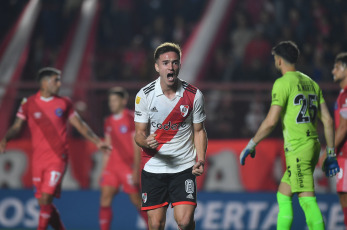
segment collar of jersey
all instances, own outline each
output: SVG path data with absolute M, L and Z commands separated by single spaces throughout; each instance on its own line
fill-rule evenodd
M 162 89 L 161 90 L 160 79 L 160 75 L 156 81 L 155 86 L 155 96 L 157 96 L 164 95 Z M 178 78 L 178 87 L 176 93 L 177 96 L 183 97 L 183 94 L 184 90 L 182 86 L 182 80 Z

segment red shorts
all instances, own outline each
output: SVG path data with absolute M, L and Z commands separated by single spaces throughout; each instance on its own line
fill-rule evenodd
M 64 176 L 67 164 L 64 162 L 60 162 L 62 163 L 51 164 L 45 165 L 47 164 L 36 164 L 32 171 L 33 177 L 32 176 L 33 181 L 35 196 L 36 198 L 40 198 L 42 193 L 45 193 L 53 195 L 58 198 L 60 197 L 61 191 L 61 184 L 63 177 Z
M 120 165 L 118 164 L 111 170 L 107 168 L 102 172 L 101 176 L 100 187 L 109 186 L 116 188 L 117 189 L 121 187 L 122 185 L 122 190 L 126 193 L 130 194 L 131 193 L 139 193 L 140 190 L 138 186 L 134 185 L 132 175 L 132 171 L 129 166 L 124 165 Z
M 347 158 L 338 158 L 338 163 L 340 168 L 340 172 L 336 175 L 336 188 L 337 192 L 347 192 Z

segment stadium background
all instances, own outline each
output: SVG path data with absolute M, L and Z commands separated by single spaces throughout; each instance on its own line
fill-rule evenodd
M 103 135 L 103 119 L 108 115 L 106 90 L 113 86 L 123 86 L 130 91 L 129 108 L 133 108 L 134 96 L 139 89 L 157 77 L 153 67 L 153 49 L 163 41 L 172 41 L 180 44 L 183 50 L 181 77 L 201 89 L 205 96 L 207 117 L 206 126 L 209 138 L 208 159 L 208 172 L 198 180 L 200 193 L 197 227 L 201 229 L 275 229 L 276 200 L 275 191 L 284 169 L 281 129 L 279 125 L 269 138 L 258 146 L 256 160 L 241 168 L 238 162 L 238 155 L 265 116 L 270 105 L 270 94 L 273 81 L 280 76 L 274 69 L 270 48 L 282 40 L 293 40 L 299 45 L 301 52 L 298 69 L 310 76 L 319 83 L 332 114 L 339 87 L 332 83 L 331 71 L 336 53 L 346 50 L 347 32 L 347 2 L 340 0 L 297 0 L 291 1 L 277 0 L 100 0 L 11 0 L 2 2 L 0 6 L 0 133 L 1 137 L 12 122 L 21 99 L 36 92 L 38 86 L 35 80 L 36 71 L 43 66 L 53 66 L 63 70 L 61 94 L 71 97 L 78 112 L 99 135 Z M 61 200 L 57 201 L 63 219 L 69 229 L 97 229 L 98 177 L 100 170 L 100 154 L 71 128 L 70 133 L 71 162 L 63 184 L 64 192 Z M 31 150 L 28 130 L 24 130 L 21 136 L 9 144 L 8 154 L 0 156 L 0 228 L 35 228 L 38 207 L 32 197 L 30 167 Z M 319 168 L 315 173 L 318 198 L 328 229 L 343 229 L 343 218 L 334 189 L 334 181 L 326 179 Z M 122 193 L 114 202 L 114 208 L 125 207 L 114 219 L 114 229 L 141 229 L 136 212 Z M 305 229 L 305 222 L 302 211 L 296 204 L 294 229 Z M 168 229 L 175 229 L 174 224 L 168 224 Z M 76 212 L 80 218 L 71 218 Z M 321 136 L 323 141 L 322 127 L 319 127 Z

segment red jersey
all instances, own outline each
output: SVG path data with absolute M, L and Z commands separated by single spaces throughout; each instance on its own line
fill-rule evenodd
M 17 113 L 17 117 L 27 121 L 31 134 L 33 150 L 33 162 L 41 164 L 47 164 L 55 162 L 67 161 L 68 148 L 67 141 L 67 130 L 66 132 L 68 118 L 74 115 L 74 110 L 70 99 L 64 97 L 54 96 L 48 99 L 40 96 L 40 91 L 26 99 L 24 97 L 22 104 Z
M 340 115 L 346 119 L 347 119 L 347 86 L 345 89 L 341 90 L 339 95 L 335 104 L 334 114 L 335 120 L 335 128 L 336 130 L 339 125 L 340 121 Z M 338 157 L 342 157 L 347 158 L 347 141 L 346 139 L 339 149 L 336 150 L 337 154 Z
M 135 130 L 134 117 L 134 112 L 127 109 L 124 109 L 121 115 L 111 115 L 106 118 L 104 125 L 104 129 L 105 135 L 110 135 L 112 147 L 112 151 L 107 164 L 106 170 L 110 170 L 115 167 L 114 165 L 118 163 L 123 163 L 131 167 L 134 161 L 134 154 L 133 135 Z

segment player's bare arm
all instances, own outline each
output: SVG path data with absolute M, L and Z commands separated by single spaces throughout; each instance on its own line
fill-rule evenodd
M 204 123 L 196 123 L 198 124 L 193 124 L 194 134 L 194 144 L 196 149 L 197 155 L 197 161 L 195 165 L 193 167 L 192 173 L 197 176 L 203 175 L 207 146 L 207 134 L 204 125 Z
M 253 139 L 253 141 L 257 144 L 262 140 L 268 136 L 273 130 L 276 126 L 280 118 L 282 107 L 277 105 L 272 105 L 266 117 L 260 126 L 258 130 Z
M 13 124 L 6 133 L 3 139 L 1 140 L 0 145 L 0 154 L 5 152 L 6 146 L 8 141 L 12 139 L 18 135 L 18 134 L 21 130 L 25 121 L 22 119 L 17 117 L 14 122 Z
M 133 181 L 135 185 L 139 185 L 140 181 L 139 174 L 140 176 L 139 169 L 140 171 L 141 155 L 141 150 L 139 146 L 138 146 L 133 137 L 134 153 L 134 160 L 133 171 L 132 175 Z
M 70 124 L 74 126 L 79 132 L 79 133 L 87 139 L 94 143 L 98 148 L 99 149 L 106 152 L 111 150 L 112 148 L 110 145 L 102 141 L 90 128 L 82 119 L 78 114 L 75 115 L 70 117 L 69 120 Z
M 323 124 L 324 128 L 324 132 L 326 141 L 328 147 L 333 148 L 334 148 L 335 145 L 334 140 L 335 139 L 334 136 L 335 136 L 334 131 L 334 123 L 332 117 L 331 117 L 328 109 L 326 103 L 322 103 L 320 106 L 321 110 L 321 120 Z M 342 139 L 341 142 L 339 143 L 342 143 Z
M 138 146 L 142 147 L 143 148 L 155 149 L 157 148 L 159 144 L 157 140 L 155 138 L 156 134 L 151 134 L 147 136 L 148 124 L 146 123 L 135 122 L 135 135 L 134 139 Z

